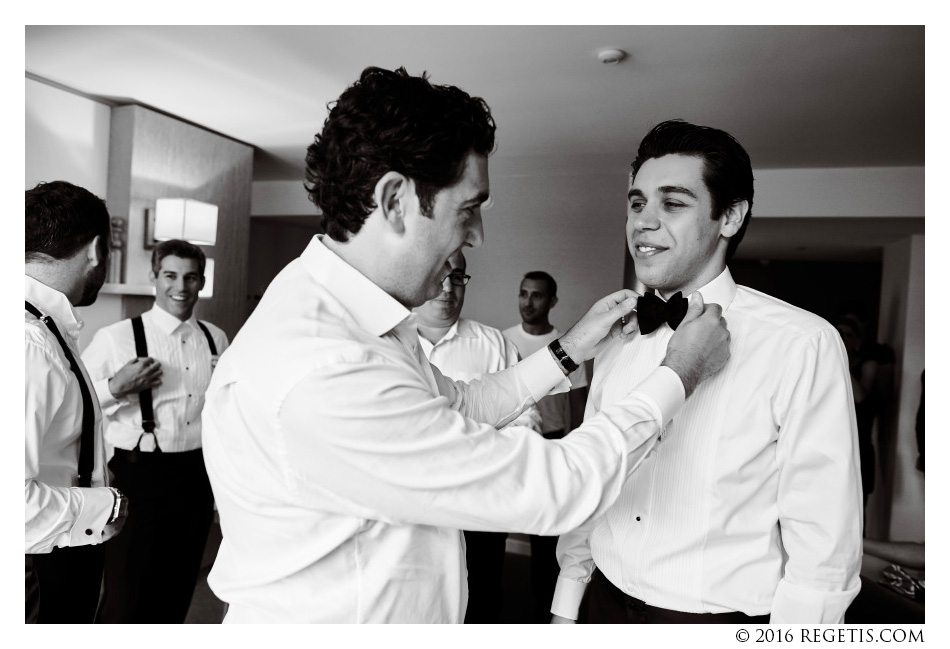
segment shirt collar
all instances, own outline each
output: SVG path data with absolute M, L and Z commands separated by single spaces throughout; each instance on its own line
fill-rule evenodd
M 720 305 L 724 312 L 729 307 L 737 292 L 737 286 L 727 266 L 718 277 L 694 291 L 702 294 L 704 304 L 714 303 Z M 683 297 L 689 298 L 692 294 Z
M 457 320 L 447 331 L 443 338 L 438 342 L 445 342 L 457 336 L 464 337 L 468 337 L 468 332 L 467 328 L 462 326 L 461 320 Z
M 315 235 L 299 258 L 307 272 L 327 290 L 343 307 L 360 327 L 375 336 L 381 336 L 407 319 L 411 312 L 391 296 L 325 246 L 323 239 L 324 235 Z
M 430 343 L 431 346 L 437 346 L 449 341 L 457 336 L 462 337 L 471 337 L 468 327 L 464 327 L 460 318 L 448 329 L 441 339 L 437 341 L 434 345 Z M 428 341 L 420 335 L 420 339 Z M 415 320 L 418 321 L 414 313 L 413 315 Z
M 84 325 L 83 321 L 79 318 L 73 306 L 63 293 L 46 285 L 35 278 L 25 275 L 25 298 L 46 315 L 51 316 L 67 334 L 76 339 Z
M 187 320 L 183 321 L 161 308 L 156 301 L 148 312 L 150 320 L 162 334 L 169 335 L 183 325 L 191 327 L 193 329 L 197 329 L 197 319 L 193 311 L 191 315 Z

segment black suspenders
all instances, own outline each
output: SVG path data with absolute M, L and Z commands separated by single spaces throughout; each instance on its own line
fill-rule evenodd
M 140 444 L 145 434 L 152 434 L 155 445 L 154 452 L 158 453 L 162 452 L 158 444 L 157 438 L 154 434 L 155 423 L 154 419 L 151 387 L 139 392 L 140 407 L 142 418 L 142 431 L 132 452 L 134 458 L 140 450 Z M 148 355 L 143 323 L 141 316 L 135 316 L 131 320 L 137 357 L 144 358 Z
M 143 437 L 147 434 L 152 434 L 155 444 L 155 453 L 162 452 L 158 444 L 157 438 L 154 434 L 155 426 L 151 388 L 139 392 L 143 432 L 140 436 L 135 447 L 132 452 L 136 455 L 140 450 L 140 444 Z M 137 358 L 144 358 L 148 356 L 148 352 L 143 323 L 141 315 L 131 318 Z M 217 356 L 217 350 L 210 331 L 204 323 L 197 321 L 209 344 L 212 356 Z
M 82 422 L 78 468 L 78 487 L 90 487 L 94 461 L 94 439 L 95 413 L 90 391 L 76 360 L 52 319 L 48 316 L 43 314 L 27 300 L 25 306 L 26 310 L 43 322 L 53 334 L 61 347 L 68 362 L 79 383 L 82 401 Z
M 218 353 L 210 331 L 204 323 L 200 321 L 196 320 L 199 327 L 204 333 L 209 345 L 212 356 L 217 356 Z

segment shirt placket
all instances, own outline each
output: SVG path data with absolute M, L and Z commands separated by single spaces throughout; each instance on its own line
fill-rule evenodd
M 180 394 L 175 395 L 177 401 L 184 404 L 181 425 L 182 434 L 178 440 L 178 444 L 188 444 L 197 424 L 198 413 L 196 409 L 199 372 L 199 341 L 196 332 L 189 327 L 186 330 L 183 326 L 181 348 L 184 371 L 180 387 Z
M 661 430 L 656 443 L 637 469 L 630 486 L 634 494 L 634 509 L 629 522 L 632 532 L 628 546 L 635 561 L 624 563 L 622 555 L 620 563 L 622 576 L 627 591 L 637 598 L 645 599 L 649 596 L 645 591 L 643 580 L 645 562 L 650 561 L 650 554 L 653 547 L 651 537 L 651 524 L 655 505 L 656 471 L 663 438 L 669 425 Z M 645 367 L 653 369 L 660 365 L 665 356 L 666 350 L 673 332 L 667 325 L 663 325 L 651 335 L 643 338 L 639 351 L 639 359 L 633 358 L 633 362 L 643 362 Z M 649 494 L 644 499 L 636 496 L 640 493 Z

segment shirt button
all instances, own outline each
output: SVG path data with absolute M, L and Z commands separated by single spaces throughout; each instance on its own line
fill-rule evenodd
M 86 529 L 85 532 L 86 535 L 91 536 L 93 533 L 94 532 L 90 529 Z
M 640 521 L 641 519 L 640 515 L 639 517 L 638 515 L 636 518 L 636 521 Z

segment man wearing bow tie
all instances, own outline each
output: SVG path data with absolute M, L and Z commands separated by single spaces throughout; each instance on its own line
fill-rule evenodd
M 862 500 L 854 409 L 845 350 L 835 329 L 819 317 L 734 282 L 727 266 L 751 219 L 753 180 L 750 159 L 739 143 L 726 132 L 673 120 L 657 125 L 641 142 L 630 178 L 626 235 L 638 282 L 647 288 L 637 308 L 639 334 L 613 342 L 597 356 L 585 417 L 594 416 L 643 379 L 662 360 L 668 342 L 694 294 L 721 306 L 732 336 L 732 355 L 720 374 L 703 384 L 671 423 L 656 436 L 648 453 L 625 483 L 619 498 L 606 512 L 559 539 L 558 557 L 561 570 L 552 606 L 555 623 L 577 619 L 582 596 L 590 583 L 587 611 L 589 622 L 636 623 L 840 623 L 860 587 Z

